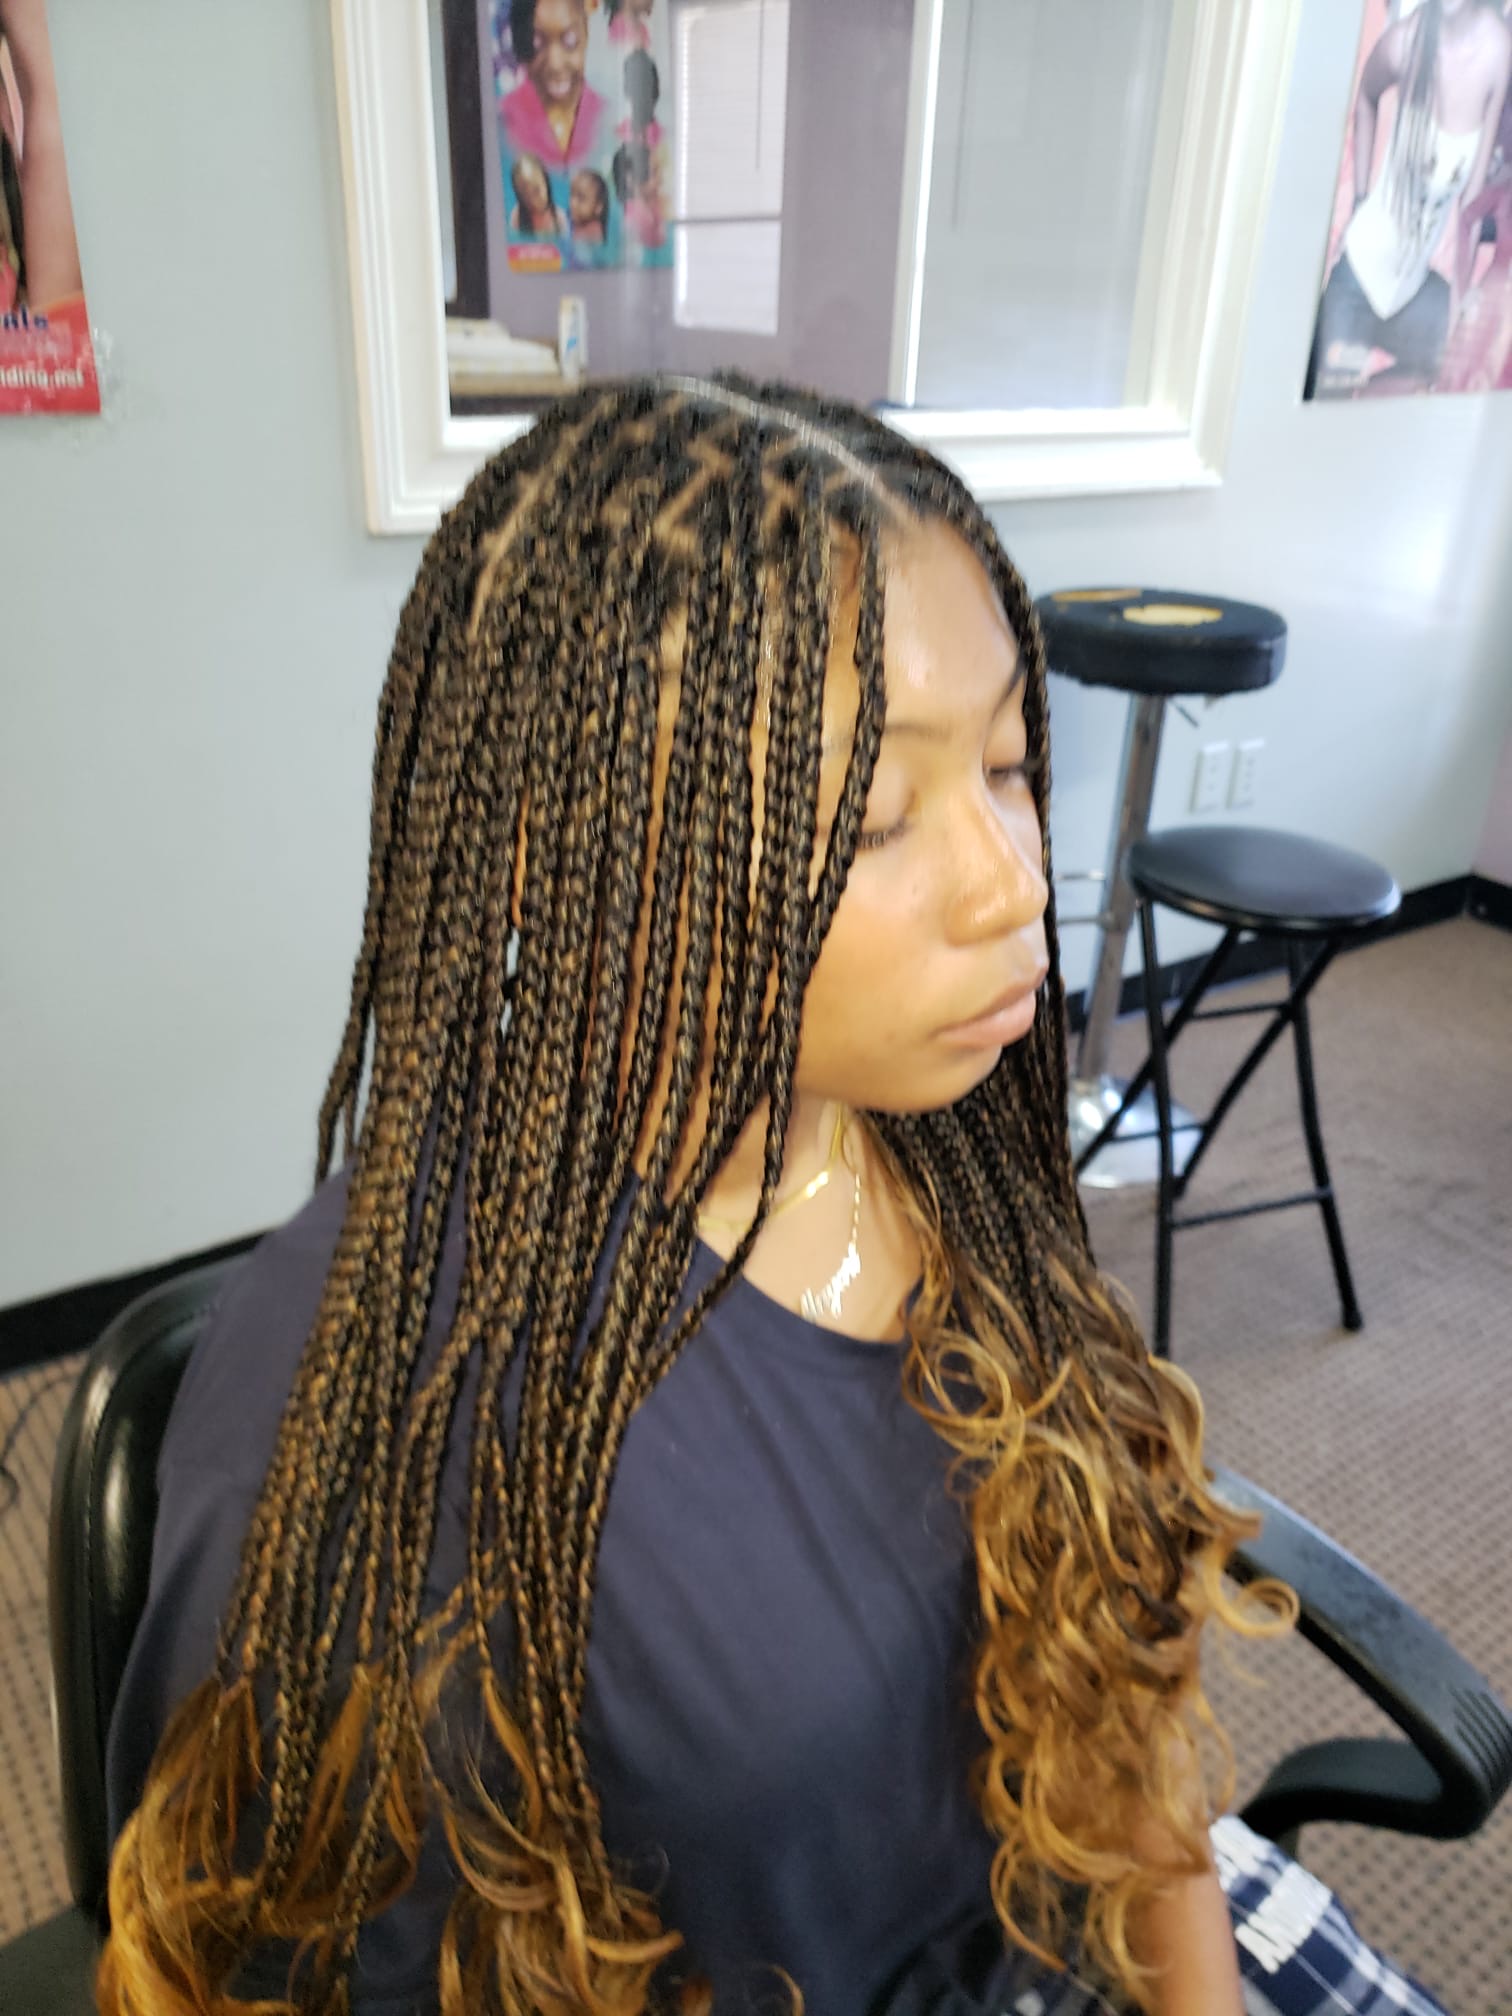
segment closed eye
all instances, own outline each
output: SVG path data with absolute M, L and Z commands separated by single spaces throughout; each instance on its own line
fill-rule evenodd
M 1020 764 L 994 767 L 987 771 L 988 781 L 996 791 L 1004 789 L 1011 784 L 1031 785 L 1043 766 L 1041 759 L 1027 759 Z M 872 851 L 898 839 L 906 831 L 908 822 L 902 819 L 881 833 L 868 834 L 863 832 L 858 839 L 858 851 Z

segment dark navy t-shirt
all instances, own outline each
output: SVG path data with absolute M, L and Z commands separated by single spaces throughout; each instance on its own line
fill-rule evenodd
M 963 1511 L 944 1486 L 951 1451 L 901 1394 L 901 1346 L 852 1339 L 810 1324 L 739 1278 L 628 1424 L 604 1523 L 586 1672 L 582 1731 L 611 1853 L 655 1874 L 662 1922 L 686 1935 L 664 1978 L 700 1968 L 714 1980 L 717 2016 L 773 2007 L 776 1963 L 800 1983 L 812 2016 L 866 2016 L 915 1954 L 954 1955 L 968 1930 L 992 1919 L 988 1881 L 993 1842 L 966 1789 L 970 1762 L 984 1741 L 969 1701 L 976 1615 L 972 1554 Z M 343 1219 L 347 1178 L 340 1172 L 247 1259 L 193 1350 L 162 1446 L 150 1592 L 108 1734 L 108 1798 L 112 1840 L 135 1804 L 170 1707 L 212 1670 L 218 1621 Z M 433 2010 L 435 1957 L 455 1875 L 437 1825 L 411 1891 L 363 1930 L 353 1988 L 353 2016 Z M 437 1606 L 456 1583 L 465 1555 L 471 1373 L 451 1432 L 426 1603 Z M 465 1247 L 458 1193 L 446 1231 L 428 1349 L 446 1334 Z M 637 1178 L 618 1200 L 588 1314 L 595 1319 Z M 681 1306 L 719 1269 L 715 1252 L 696 1246 Z M 993 1958 L 988 2005 L 997 2007 L 1020 1966 Z M 524 1352 L 517 1353 L 503 1401 L 510 1444 Z

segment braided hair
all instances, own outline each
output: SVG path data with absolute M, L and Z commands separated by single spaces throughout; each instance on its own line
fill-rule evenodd
M 111 2016 L 179 2009 L 345 2012 L 359 1929 L 412 1881 L 427 1827 L 440 1825 L 460 1873 L 436 1963 L 440 2008 L 460 2012 L 708 2012 L 708 1980 L 664 1966 L 683 1941 L 608 1852 L 580 1729 L 598 1557 L 625 1429 L 746 1262 L 780 1183 L 806 985 L 846 885 L 884 724 L 883 599 L 889 542 L 923 519 L 952 526 L 985 569 L 1027 661 L 1024 709 L 1041 832 L 1049 836 L 1045 654 L 1027 590 L 969 491 L 935 458 L 848 404 L 728 375 L 597 383 L 561 399 L 481 470 L 430 540 L 401 618 L 377 717 L 366 907 L 346 1023 L 319 1117 L 316 1180 L 349 1165 L 345 1216 L 223 1617 L 215 1670 L 175 1711 L 113 1858 L 98 2005 Z M 1151 1810 L 1168 1824 L 1172 1869 L 1202 1867 L 1206 1818 L 1170 1790 L 1204 1720 L 1196 1641 L 1208 1616 L 1257 1632 L 1281 1616 L 1280 1596 L 1226 1594 L 1220 1570 L 1246 1524 L 1207 1490 L 1196 1389 L 1145 1351 L 1129 1297 L 1093 1263 L 1069 1154 L 1064 1015 L 1053 907 L 1046 916 L 1050 971 L 1030 1034 L 953 1107 L 859 1116 L 926 1256 L 900 1376 L 910 1401 L 957 1451 L 951 1474 L 968 1499 L 982 1623 L 972 1688 L 984 1739 L 972 1790 L 998 1843 L 991 1892 L 1006 1935 L 1060 1967 L 1073 1934 L 1109 1981 L 1140 1991 L 1128 1926 L 1162 1874 L 1130 1846 Z M 762 1099 L 768 1102 L 761 1197 L 750 1231 L 679 1315 L 702 1195 Z M 856 598 L 857 725 L 837 814 L 814 872 L 822 701 L 841 566 Z M 466 1428 L 466 1565 L 443 1603 L 425 1603 L 443 1457 L 455 1417 Z M 464 1186 L 466 1249 L 456 1310 L 433 1357 L 422 1358 L 447 1205 Z M 651 1145 L 591 1328 L 587 1301 L 637 1142 Z M 671 627 L 682 636 L 655 862 L 647 860 Z M 242 1970 L 271 1951 L 287 1969 L 286 1998 L 241 1999 Z M 719 987 L 703 1133 L 690 1132 L 714 982 Z M 751 746 L 759 699 L 768 741 L 760 832 L 755 831 Z M 524 1355 L 515 1447 L 499 1431 L 504 1379 Z M 658 1119 L 651 1093 L 671 1024 L 671 1070 Z

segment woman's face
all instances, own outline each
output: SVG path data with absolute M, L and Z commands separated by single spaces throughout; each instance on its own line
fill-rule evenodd
M 988 578 L 959 535 L 933 522 L 895 546 L 885 578 L 884 653 L 889 715 L 862 824 L 863 837 L 886 837 L 858 852 L 807 989 L 797 1064 L 797 1090 L 874 1110 L 925 1111 L 953 1104 L 991 1073 L 1005 1044 L 1029 1034 L 1047 961 L 1041 830 L 1029 781 L 1015 769 L 1027 756 L 1017 645 Z M 856 601 L 853 593 L 837 610 L 824 702 L 824 740 L 811 890 L 817 886 L 831 821 L 838 806 L 859 691 L 854 659 Z M 677 704 L 676 670 L 663 686 L 647 860 L 646 897 L 633 958 L 631 1000 L 637 1002 L 649 935 L 649 897 Z M 1013 995 L 1022 996 L 993 1040 L 969 1040 L 952 1031 Z M 767 744 L 759 709 L 752 745 L 753 819 L 759 848 Z M 705 1065 L 712 1059 L 720 961 L 717 946 L 705 1031 Z M 679 926 L 678 970 L 686 948 L 685 915 Z M 675 668 L 681 645 L 674 632 L 668 654 Z M 622 1071 L 628 1068 L 631 1027 L 626 1027 Z M 776 974 L 770 976 L 766 1006 L 775 1004 Z
M 592 182 L 584 175 L 579 174 L 573 181 L 570 187 L 569 205 L 572 223 L 575 229 L 580 229 L 597 221 L 600 206 L 597 191 Z
M 965 541 L 940 522 L 930 522 L 895 545 L 886 575 L 884 637 L 888 716 L 861 828 L 866 845 L 856 856 L 806 995 L 797 1071 L 798 1088 L 880 1111 L 924 1111 L 954 1103 L 989 1074 L 1005 1046 L 1029 1034 L 1047 964 L 1042 835 L 1030 782 L 1020 768 L 1028 754 L 1018 647 L 990 583 Z M 815 883 L 843 782 L 859 687 L 853 660 L 855 603 L 840 612 L 825 699 Z M 968 1038 L 954 1031 L 1014 994 L 1020 998 L 989 1037 Z
M 583 86 L 586 56 L 587 22 L 583 0 L 537 0 L 534 19 L 535 50 L 527 72 L 546 106 L 575 104 Z
M 1029 781 L 1016 770 L 1027 754 L 1018 650 L 995 593 L 971 550 L 946 526 L 928 523 L 895 548 L 885 579 L 884 651 L 889 720 L 876 765 L 861 832 L 886 840 L 857 854 L 806 992 L 796 1072 L 797 1091 L 879 1111 L 918 1112 L 954 1104 L 990 1074 L 1005 1046 L 1029 1034 L 1047 964 L 1041 830 Z M 809 886 L 817 887 L 831 820 L 838 806 L 859 690 L 854 664 L 855 596 L 838 610 L 826 687 L 817 834 Z M 676 711 L 681 636 L 671 625 L 659 713 L 642 912 L 635 942 L 621 1057 L 621 1085 L 627 1078 L 649 938 L 651 894 Z M 767 748 L 758 709 L 752 748 L 755 889 Z M 991 1039 L 964 1037 L 954 1031 L 1008 997 L 1020 997 Z M 717 943 L 705 1024 L 704 1075 L 711 1064 L 719 995 L 720 952 Z M 519 922 L 525 871 L 523 843 L 517 855 L 513 921 Z M 673 970 L 679 974 L 687 949 L 685 887 Z M 667 1070 L 677 1017 L 669 1013 L 662 1069 Z M 775 972 L 765 998 L 768 1013 L 775 1002 Z
M 550 207 L 550 188 L 544 169 L 532 158 L 522 158 L 516 162 L 513 174 L 514 187 L 522 205 L 533 217 L 543 215 Z

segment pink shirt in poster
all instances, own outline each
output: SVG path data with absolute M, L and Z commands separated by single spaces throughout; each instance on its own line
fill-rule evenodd
M 536 153 L 548 168 L 572 168 L 590 160 L 594 155 L 608 103 L 586 83 L 583 87 L 568 147 L 563 151 L 533 81 L 528 76 L 501 101 L 500 114 L 511 153 Z
M 632 17 L 627 10 L 623 10 L 610 21 L 608 32 L 610 43 L 616 47 L 639 48 L 649 52 L 651 44 L 651 33 L 649 21 L 638 17 Z
M 659 147 L 664 137 L 664 129 L 658 120 L 653 118 L 643 129 L 637 129 L 631 119 L 627 117 L 618 124 L 615 130 L 617 139 L 628 143 L 640 138 L 648 147 L 654 149 Z

